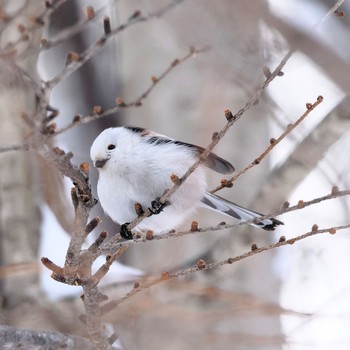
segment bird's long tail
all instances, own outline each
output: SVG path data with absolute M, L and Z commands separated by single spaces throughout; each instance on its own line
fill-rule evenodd
M 202 200 L 202 206 L 221 213 L 234 218 L 241 221 L 248 221 L 253 219 L 257 219 L 263 216 L 262 214 L 245 208 L 238 205 L 225 199 L 207 192 Z M 275 230 L 276 226 L 284 224 L 280 221 L 274 218 L 268 218 L 257 222 L 251 223 L 252 226 L 259 227 L 266 230 Z

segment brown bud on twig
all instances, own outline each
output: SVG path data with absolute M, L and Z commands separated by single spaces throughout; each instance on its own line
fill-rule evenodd
M 99 115 L 103 113 L 103 110 L 101 106 L 99 105 L 95 105 L 93 108 L 93 114 L 95 114 Z
M 198 222 L 196 221 L 192 221 L 191 226 L 191 227 L 190 231 L 193 232 L 198 231 Z
M 228 258 L 227 261 L 228 264 L 232 264 L 234 261 L 234 259 L 232 258 Z
M 76 115 L 75 117 L 74 115 L 73 122 L 74 123 L 79 123 L 81 121 L 82 117 L 81 115 Z
M 165 272 L 167 271 L 161 273 L 161 278 L 164 279 L 169 279 L 170 277 L 170 276 L 169 272 Z
M 92 243 L 88 249 L 88 250 L 92 252 L 96 251 L 99 246 L 100 248 L 100 244 L 101 245 L 108 235 L 107 231 L 102 231 L 99 236 L 98 236 L 94 242 L 95 243 Z M 107 257 L 106 258 L 107 260 Z
M 153 231 L 151 230 L 147 230 L 146 235 L 146 239 L 149 240 L 153 240 L 154 236 Z
M 137 18 L 141 16 L 141 14 L 142 14 L 140 10 L 136 10 L 129 18 L 128 21 L 129 19 L 129 21 Z
M 312 104 L 310 103 L 306 103 L 306 107 L 308 110 L 312 108 Z
M 228 188 L 229 188 L 233 187 L 233 183 L 229 181 L 226 179 L 221 179 L 220 184 L 221 182 L 221 186 Z
M 318 226 L 317 224 L 314 224 L 311 229 L 312 233 L 313 232 L 317 231 L 319 227 Z
M 85 9 L 85 13 L 88 20 L 89 18 L 89 20 L 93 18 L 94 16 L 95 18 L 95 11 L 93 7 L 91 6 L 87 6 Z
M 111 29 L 110 18 L 107 16 L 105 16 L 103 20 L 103 24 L 104 32 L 107 36 L 108 35 L 111 33 Z
M 281 77 L 284 76 L 284 72 L 283 71 L 279 71 L 277 74 L 277 76 Z
M 140 283 L 138 282 L 134 282 L 134 284 L 133 288 L 136 289 L 140 287 Z
M 334 235 L 336 233 L 336 229 L 335 228 L 331 228 L 329 231 L 330 234 Z
M 286 237 L 285 236 L 281 236 L 279 239 L 280 244 L 281 243 L 286 241 Z
M 101 221 L 100 216 L 99 218 L 98 216 L 94 218 L 86 225 L 85 230 L 86 235 L 87 235 L 93 231 L 99 224 Z
M 65 151 L 64 151 L 58 147 L 55 147 L 52 149 L 55 154 L 59 156 L 63 156 L 65 155 Z
M 270 138 L 270 144 L 274 144 L 276 141 L 276 139 L 274 138 Z
M 260 164 L 260 160 L 257 158 L 252 162 L 257 165 Z
M 66 63 L 66 65 L 72 62 L 76 62 L 80 60 L 80 57 L 78 53 L 74 52 L 70 52 L 67 56 Z
M 63 273 L 63 269 L 57 265 L 55 264 L 49 259 L 45 257 L 42 257 L 41 260 L 42 264 L 48 269 L 54 273 L 58 274 L 62 274 Z
M 199 259 L 197 262 L 197 266 L 199 269 L 203 269 L 206 268 L 206 264 L 207 265 L 205 260 L 203 259 Z
M 225 117 L 227 120 L 228 121 L 232 121 L 234 117 L 233 116 L 232 112 L 230 110 L 226 109 L 224 112 Z
M 299 200 L 297 206 L 299 209 L 300 209 L 304 208 L 305 204 L 303 200 Z
M 124 99 L 121 97 L 117 97 L 115 100 L 116 104 L 121 107 L 124 107 L 126 105 Z
M 154 84 L 158 82 L 158 78 L 156 76 L 152 76 L 151 79 Z
M 214 132 L 212 135 L 212 140 L 214 140 L 218 137 L 219 133 L 218 132 Z
M 175 174 L 171 174 L 170 178 L 172 182 L 176 185 L 180 185 L 181 181 L 179 177 Z
M 333 186 L 331 192 L 332 195 L 336 195 L 339 191 L 339 188 L 337 186 Z
M 89 174 L 90 167 L 89 163 L 85 162 L 84 162 L 80 164 L 79 167 L 80 170 L 85 177 L 88 178 Z
M 321 95 L 320 94 L 317 98 L 318 101 L 323 101 L 324 97 Z
M 285 201 L 282 206 L 282 209 L 286 209 L 289 208 L 290 204 L 288 201 Z
M 345 13 L 343 11 L 337 10 L 333 12 L 335 13 L 334 14 L 338 17 L 345 17 Z
M 251 245 L 251 250 L 254 251 L 258 249 L 257 243 L 256 245 L 255 243 Z
M 175 59 L 171 64 L 171 67 L 174 67 L 180 63 L 180 60 L 179 59 Z
M 57 127 L 57 124 L 56 123 L 53 123 L 49 124 L 46 128 L 46 132 L 51 135 L 54 134 Z
M 137 202 L 137 203 L 134 204 L 135 211 L 137 216 L 139 217 L 143 215 L 144 213 L 144 211 L 141 204 Z

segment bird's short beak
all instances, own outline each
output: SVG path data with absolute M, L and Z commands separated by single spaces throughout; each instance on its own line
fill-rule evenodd
M 106 163 L 109 159 L 110 158 L 104 158 L 106 159 L 101 159 L 97 160 L 94 162 L 94 166 L 97 168 L 102 168 Z

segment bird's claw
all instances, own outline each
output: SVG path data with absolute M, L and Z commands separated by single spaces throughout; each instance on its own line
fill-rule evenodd
M 164 209 L 165 207 L 169 205 L 169 202 L 162 203 L 160 200 L 160 196 L 153 201 L 151 202 L 151 206 L 152 207 L 148 208 L 150 212 L 154 215 L 161 213 Z
M 129 223 L 125 223 L 120 226 L 120 233 L 121 237 L 127 240 L 129 240 L 133 239 L 133 235 L 132 233 L 128 228 Z

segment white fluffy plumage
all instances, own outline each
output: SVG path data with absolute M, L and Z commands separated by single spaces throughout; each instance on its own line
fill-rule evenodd
M 119 224 L 124 224 L 136 219 L 135 203 L 140 203 L 143 209 L 149 208 L 155 199 L 161 197 L 165 190 L 171 188 L 173 184 L 170 178 L 173 173 L 181 177 L 195 161 L 204 149 L 200 147 L 171 139 L 142 128 L 134 127 L 117 127 L 104 130 L 95 140 L 90 151 L 91 158 L 99 172 L 99 178 L 97 187 L 98 197 L 103 208 L 113 221 Z M 156 234 L 175 228 L 188 219 L 198 207 L 203 206 L 240 220 L 248 220 L 260 217 L 260 214 L 242 207 L 206 192 L 206 177 L 203 165 L 223 174 L 233 173 L 234 167 L 228 162 L 212 153 L 203 164 L 199 166 L 171 197 L 168 204 L 162 212 L 144 219 L 136 228 L 141 229 L 150 229 Z M 272 218 L 266 219 L 254 225 L 271 231 L 282 222 Z

